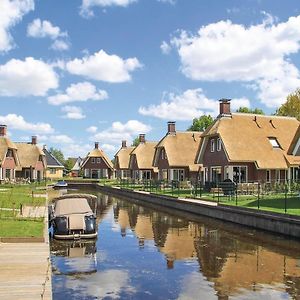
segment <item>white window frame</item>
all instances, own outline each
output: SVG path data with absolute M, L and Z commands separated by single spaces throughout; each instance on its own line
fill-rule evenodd
M 222 166 L 211 166 L 210 169 L 210 182 L 213 182 L 212 177 L 212 170 L 215 169 L 221 169 L 221 181 L 222 179 Z
M 222 147 L 222 143 L 220 138 L 218 138 L 217 141 L 217 151 L 221 151 Z
M 246 168 L 246 178 L 245 182 L 241 182 L 241 175 L 239 175 L 239 179 L 237 183 L 247 183 L 248 181 L 248 166 L 244 165 L 233 165 L 228 167 L 232 167 L 232 175 L 233 173 L 233 169 L 234 167 L 238 167 L 239 169 L 239 174 L 241 174 L 241 168 Z M 232 179 L 234 182 L 233 178 Z
M 215 139 L 211 139 L 210 142 L 210 150 L 211 152 L 215 152 Z
M 94 164 L 95 164 L 95 158 L 93 158 L 95 157 L 91 158 L 91 163 Z
M 275 178 L 276 182 L 280 183 L 281 181 L 281 175 L 280 177 L 281 170 L 276 169 L 275 172 Z
M 97 158 L 97 164 L 101 163 L 101 158 Z
M 271 183 L 271 170 L 269 169 L 267 170 L 266 171 L 266 183 Z M 268 175 L 269 173 L 269 177 Z
M 270 143 L 274 149 L 276 149 L 281 148 L 281 147 L 277 139 L 278 138 L 272 137 L 268 137 Z

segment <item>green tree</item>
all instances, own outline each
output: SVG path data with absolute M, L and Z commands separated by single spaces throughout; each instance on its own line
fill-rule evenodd
M 247 107 L 241 107 L 235 111 L 241 113 L 246 113 L 255 114 L 264 115 L 264 114 L 263 110 L 262 110 L 258 108 L 253 109 L 253 110 Z
M 279 107 L 275 114 L 279 116 L 288 116 L 298 118 L 296 119 L 300 120 L 300 89 L 297 89 L 295 92 L 288 95 L 287 98 L 286 102 Z
M 194 118 L 193 121 L 192 125 L 186 130 L 190 131 L 203 131 L 213 123 L 213 117 L 212 119 L 211 115 L 202 115 L 202 116 L 198 118 Z
M 69 158 L 66 160 L 65 161 L 64 165 L 67 171 L 70 172 L 74 165 L 74 159 Z
M 139 145 L 139 137 L 136 137 L 133 141 L 131 146 L 134 146 L 135 147 Z
M 63 154 L 61 150 L 53 148 L 52 146 L 49 150 L 49 151 L 58 161 L 64 165 L 65 163 L 65 159 Z

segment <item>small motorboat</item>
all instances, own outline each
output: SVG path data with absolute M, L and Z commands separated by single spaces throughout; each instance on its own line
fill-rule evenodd
M 98 198 L 92 195 L 76 194 L 67 194 L 62 196 L 61 196 L 54 199 L 54 203 L 50 206 L 49 217 L 50 223 L 52 227 L 53 233 L 53 237 L 56 239 L 65 239 L 63 240 L 72 239 L 76 240 L 79 239 L 89 239 L 96 238 L 97 236 L 96 216 L 93 212 L 89 204 L 88 200 L 94 200 Z
M 68 187 L 68 183 L 63 180 L 61 180 L 59 181 L 52 186 L 56 189 L 62 188 L 66 188 Z

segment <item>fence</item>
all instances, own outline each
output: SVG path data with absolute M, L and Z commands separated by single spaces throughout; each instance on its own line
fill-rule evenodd
M 162 194 L 175 197 L 183 197 L 218 202 L 219 204 L 240 206 L 255 209 L 265 210 L 282 213 L 300 215 L 300 183 L 295 181 L 273 182 L 263 182 L 241 183 L 237 184 L 231 181 L 216 183 L 212 185 L 204 184 L 197 182 L 183 181 L 185 182 L 172 181 L 144 180 L 140 181 L 128 179 L 118 179 L 115 184 L 123 188 L 139 190 L 153 193 Z

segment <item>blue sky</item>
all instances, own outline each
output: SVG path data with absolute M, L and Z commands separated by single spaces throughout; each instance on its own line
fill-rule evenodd
M 285 101 L 286 96 L 300 86 L 300 1 L 260 0 L 228 1 L 203 0 L 0 0 L 0 98 L 1 104 L 0 123 L 7 124 L 10 136 L 15 141 L 28 141 L 32 135 L 38 135 L 39 143 L 61 149 L 68 156 L 85 155 L 93 146 L 93 141 L 99 141 L 102 148 L 112 157 L 124 138 L 129 142 L 140 133 L 145 133 L 148 140 L 158 140 L 165 134 L 167 120 L 176 120 L 178 130 L 185 130 L 190 124 L 192 119 L 205 113 L 214 115 L 218 113 L 218 98 L 231 98 L 233 110 L 240 106 L 258 107 L 269 113 L 273 113 L 279 105 Z

